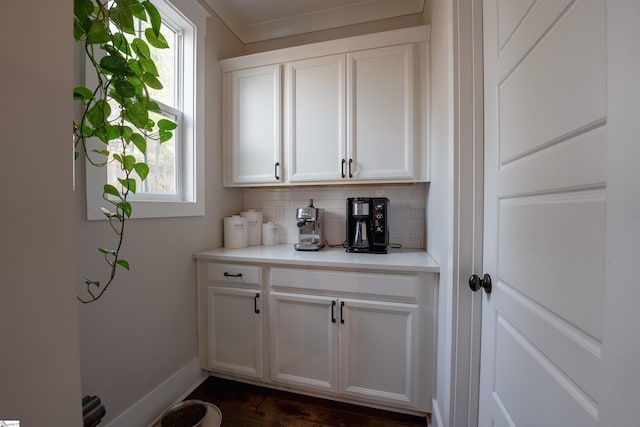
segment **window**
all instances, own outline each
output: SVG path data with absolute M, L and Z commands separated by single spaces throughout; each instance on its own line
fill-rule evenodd
M 204 35 L 207 13 L 195 2 L 188 0 L 153 0 L 163 19 L 162 33 L 170 45 L 170 49 L 157 51 L 154 60 L 159 70 L 163 89 L 151 91 L 151 96 L 161 107 L 162 112 L 152 119 L 157 120 L 163 116 L 179 124 L 172 139 L 161 144 L 152 140 L 147 141 L 147 152 L 144 160 L 150 167 L 149 175 L 143 184 L 139 184 L 136 194 L 131 194 L 129 199 L 133 206 L 132 218 L 195 216 L 204 214 L 204 160 L 204 134 L 202 88 L 204 81 Z M 104 204 L 101 190 L 105 182 L 115 183 L 117 179 L 118 167 L 102 168 L 87 167 L 87 219 L 105 219 L 100 209 Z M 145 22 L 139 22 L 140 29 L 144 31 Z M 137 157 L 143 154 L 133 152 Z

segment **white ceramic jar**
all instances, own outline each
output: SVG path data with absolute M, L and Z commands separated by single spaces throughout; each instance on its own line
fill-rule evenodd
M 250 209 L 245 212 L 241 212 L 239 215 L 247 220 L 248 246 L 258 246 L 262 244 L 262 239 L 261 226 L 263 219 L 263 213 Z
M 232 215 L 233 216 L 224 219 L 224 247 L 229 249 L 242 248 L 246 247 L 248 244 L 248 232 L 247 219 L 242 217 L 239 215 Z
M 275 245 L 279 244 L 279 225 L 269 221 L 269 222 L 262 224 L 262 241 L 265 246 Z

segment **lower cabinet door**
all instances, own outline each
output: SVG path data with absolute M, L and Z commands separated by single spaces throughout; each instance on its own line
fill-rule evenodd
M 208 286 L 209 369 L 256 378 L 263 378 L 263 325 L 262 292 L 254 289 L 248 289 Z
M 417 403 L 417 383 L 416 374 L 418 351 L 417 335 L 418 305 L 411 304 L 345 299 L 340 299 L 340 337 L 339 344 L 340 352 L 339 387 L 342 394 L 372 401 L 410 407 L 415 407 Z
M 272 292 L 270 299 L 271 359 L 271 374 L 273 382 L 284 383 L 307 389 L 338 392 L 338 364 L 337 355 L 338 337 L 336 300 L 325 296 L 317 296 Z

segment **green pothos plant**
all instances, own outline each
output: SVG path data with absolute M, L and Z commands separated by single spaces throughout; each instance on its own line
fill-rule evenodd
M 119 269 L 130 270 L 129 262 L 120 256 L 126 224 L 132 213 L 132 206 L 129 200 L 130 195 L 136 193 L 137 181 L 143 182 L 149 173 L 149 166 L 144 160 L 148 140 L 153 139 L 163 142 L 170 140 L 177 124 L 164 118 L 154 122 L 150 117 L 151 112 L 160 112 L 160 106 L 150 98 L 150 89 L 162 89 L 158 71 L 151 54 L 153 49 L 168 49 L 169 45 L 161 33 L 162 20 L 158 10 L 150 1 L 128 0 L 74 0 L 74 37 L 83 47 L 95 77 L 86 76 L 86 82 L 95 79 L 95 86 L 74 88 L 73 97 L 83 103 L 81 119 L 74 125 L 75 158 L 86 158 L 88 167 L 105 167 L 110 163 L 115 163 L 120 171 L 117 183 L 106 183 L 102 189 L 103 206 L 102 212 L 115 234 L 115 245 L 109 248 L 101 247 L 97 249 L 105 259 L 108 269 L 107 280 L 84 279 L 84 284 L 88 297 L 76 297 L 83 303 L 93 302 L 101 297 L 113 281 Z M 144 31 L 139 30 L 141 21 L 146 23 Z M 141 155 L 134 155 L 134 146 Z

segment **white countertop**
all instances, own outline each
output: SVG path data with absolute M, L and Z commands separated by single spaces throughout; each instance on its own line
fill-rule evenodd
M 326 247 L 318 251 L 297 251 L 293 248 L 293 244 L 283 244 L 272 246 L 254 246 L 238 249 L 229 249 L 221 248 L 202 251 L 194 254 L 193 258 L 200 259 L 222 261 L 263 263 L 287 265 L 326 267 L 331 268 L 364 268 L 368 270 L 415 272 L 426 272 L 439 273 L 439 267 L 435 260 L 426 251 L 418 249 L 389 249 L 389 253 L 385 254 L 347 253 L 344 248 L 330 248 Z

